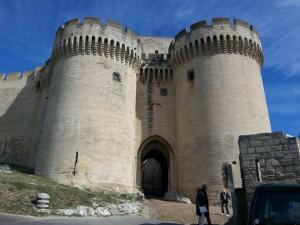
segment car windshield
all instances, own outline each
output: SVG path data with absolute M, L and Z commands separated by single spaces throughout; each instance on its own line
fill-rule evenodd
M 296 225 L 294 224 L 300 225 L 300 192 L 285 192 L 279 191 L 281 192 L 264 192 L 259 195 L 257 201 L 257 206 L 255 209 L 254 219 L 258 219 L 260 221 L 259 224 L 266 225 Z

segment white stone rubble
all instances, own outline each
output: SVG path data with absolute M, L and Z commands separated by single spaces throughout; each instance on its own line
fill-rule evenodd
M 187 197 L 182 194 L 178 193 L 173 193 L 169 192 L 165 194 L 164 199 L 168 201 L 180 202 L 183 203 L 192 204 L 191 200 Z
M 0 164 L 0 172 L 5 173 L 11 173 L 11 169 L 8 164 Z
M 98 208 L 94 209 L 91 207 L 83 206 L 79 206 L 73 209 L 61 209 L 57 210 L 57 213 L 61 215 L 69 216 L 73 216 L 77 215 L 82 216 L 104 216 L 125 215 L 135 215 L 142 211 L 142 204 L 140 203 L 135 202 L 131 203 L 127 202 L 129 203 L 115 204 L 109 204 L 106 206 L 100 207 L 96 207 Z

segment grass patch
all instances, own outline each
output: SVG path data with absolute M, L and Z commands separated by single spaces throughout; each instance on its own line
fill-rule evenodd
M 56 183 L 46 178 L 30 174 L 32 171 L 23 167 L 15 166 L 11 166 L 12 170 L 12 173 L 0 173 L 0 212 L 27 215 L 32 215 L 37 216 L 42 214 L 35 211 L 32 203 L 35 201 L 38 192 L 44 192 L 50 194 L 50 203 L 49 208 L 53 210 L 67 208 L 75 208 L 80 205 L 93 207 L 95 203 L 99 206 L 103 206 L 108 203 L 121 203 L 125 201 L 135 201 L 136 199 L 134 195 L 126 194 L 110 193 L 94 192 Z

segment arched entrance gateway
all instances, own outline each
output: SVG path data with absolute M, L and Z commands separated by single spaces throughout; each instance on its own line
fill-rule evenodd
M 138 151 L 137 160 L 137 185 L 140 190 L 144 193 L 146 197 L 163 197 L 166 192 L 174 191 L 174 169 L 173 162 L 174 156 L 172 148 L 170 144 L 166 140 L 161 137 L 157 136 L 153 136 L 146 139 L 141 145 Z

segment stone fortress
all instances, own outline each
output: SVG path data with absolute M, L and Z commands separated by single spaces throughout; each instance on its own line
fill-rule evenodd
M 163 195 L 167 193 L 181 193 L 193 199 L 197 188 L 204 183 L 208 183 L 210 199 L 218 201 L 218 192 L 227 184 L 223 166 L 234 161 L 239 163 L 239 151 L 238 140 L 240 135 L 269 132 L 271 130 L 261 76 L 261 69 L 264 59 L 259 35 L 252 25 L 237 19 L 231 21 L 227 18 L 214 18 L 212 22 L 200 21 L 181 31 L 173 38 L 139 36 L 129 29 L 121 27 L 117 22 L 109 21 L 102 25 L 98 18 L 86 17 L 81 22 L 78 18 L 67 22 L 57 30 L 51 57 L 44 66 L 38 67 L 33 71 L 18 73 L 2 74 L 0 85 L 0 160 L 32 168 L 36 174 L 48 177 L 59 183 L 97 190 L 124 192 L 135 192 L 140 189 L 147 195 Z

